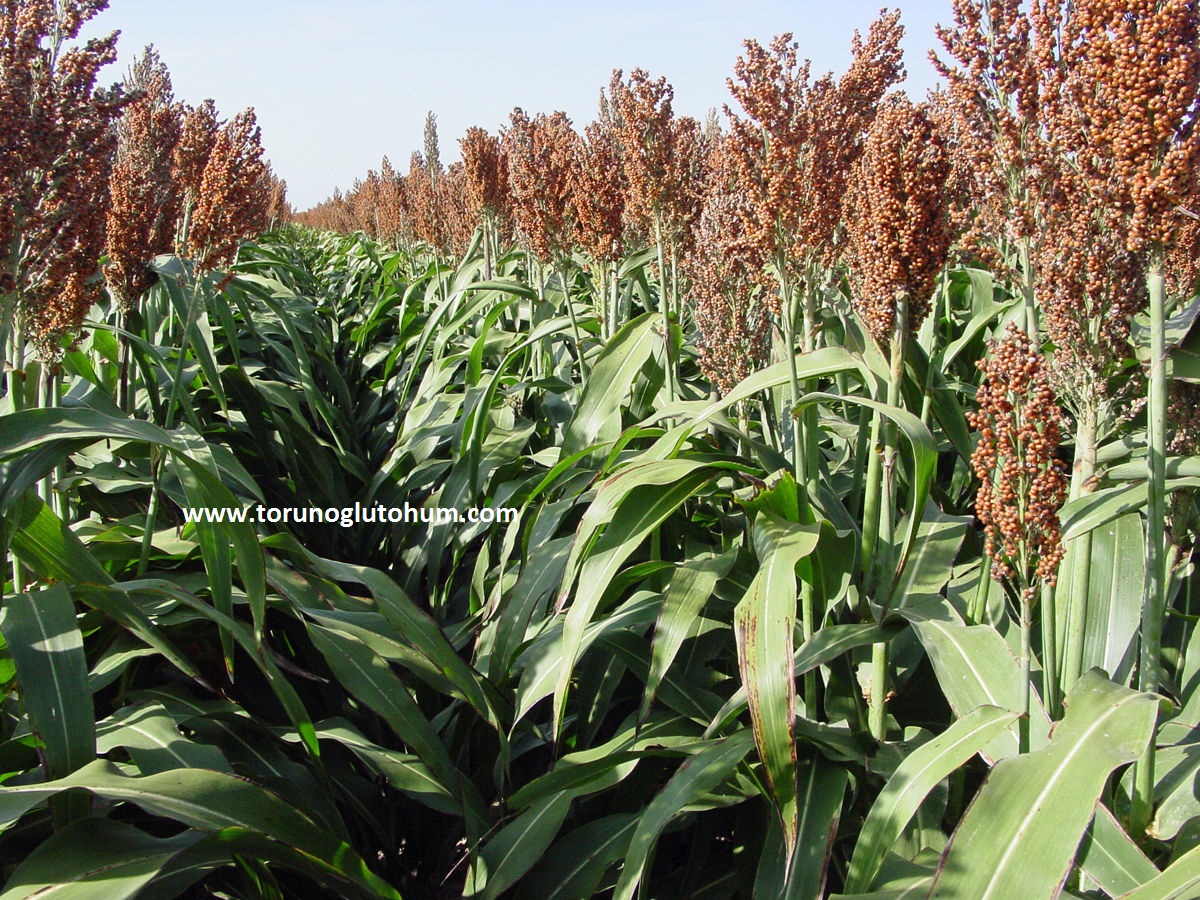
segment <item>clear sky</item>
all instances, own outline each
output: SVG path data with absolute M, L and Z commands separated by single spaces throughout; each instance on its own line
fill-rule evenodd
M 118 80 L 146 44 L 154 44 L 172 75 L 177 98 L 193 104 L 211 96 L 225 118 L 253 105 L 263 130 L 263 141 L 276 173 L 287 180 L 292 206 L 303 210 L 328 196 L 336 185 L 344 189 L 387 155 L 398 170 L 406 172 L 411 151 L 420 149 L 426 111 L 437 114 L 443 161 L 457 159 L 457 139 L 473 124 L 497 132 L 515 105 L 531 113 L 564 110 L 579 129 L 594 118 L 599 93 L 615 69 L 645 68 L 654 76 L 665 75 L 675 90 L 675 112 L 700 117 L 731 100 L 725 83 L 746 37 L 765 43 L 781 32 L 792 31 L 801 57 L 812 59 L 814 75 L 845 69 L 853 30 L 865 32 L 883 4 L 876 0 L 835 0 L 785 3 L 774 0 L 697 0 L 693 2 L 512 2 L 504 4 L 441 0 L 432 3 L 331 0 L 110 0 L 110 7 L 88 24 L 87 36 L 120 29 L 120 61 L 100 73 L 103 85 Z M 937 43 L 934 26 L 951 22 L 951 0 L 914 0 L 901 5 L 909 94 L 922 95 L 937 79 L 925 56 Z

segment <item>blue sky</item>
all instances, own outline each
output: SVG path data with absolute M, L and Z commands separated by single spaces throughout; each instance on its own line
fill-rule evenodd
M 802 58 L 812 59 L 814 74 L 845 69 L 853 30 L 866 31 L 882 5 L 878 0 L 834 0 L 822 3 L 763 0 L 640 3 L 612 0 L 604 4 L 539 2 L 500 4 L 445 0 L 433 4 L 347 0 L 336 5 L 325 0 L 205 0 L 110 0 L 110 6 L 88 25 L 87 35 L 120 30 L 120 61 L 102 72 L 102 83 L 118 80 L 146 44 L 153 43 L 171 72 L 177 97 L 193 104 L 211 96 L 225 117 L 251 105 L 257 110 L 268 155 L 277 173 L 287 180 L 293 205 L 303 210 L 377 166 L 385 153 L 402 172 L 412 151 L 420 148 L 426 111 L 436 112 L 444 161 L 457 157 L 457 140 L 471 124 L 496 132 L 515 105 L 534 113 L 563 109 L 580 129 L 595 116 L 598 95 L 614 68 L 644 68 L 675 86 L 675 112 L 703 118 L 708 109 L 731 102 L 725 83 L 746 37 L 765 43 L 781 32 L 792 31 Z M 909 94 L 923 95 L 937 78 L 925 57 L 936 42 L 934 24 L 951 22 L 951 0 L 922 0 L 901 5 Z

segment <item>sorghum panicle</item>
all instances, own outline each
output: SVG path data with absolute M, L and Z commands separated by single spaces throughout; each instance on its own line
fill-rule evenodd
M 944 189 L 951 169 L 942 136 L 927 110 L 897 93 L 882 106 L 868 134 L 863 155 L 853 173 L 848 192 L 847 223 L 851 279 L 854 290 L 854 304 L 876 341 L 886 347 L 892 330 L 897 298 L 902 295 L 908 299 L 908 332 L 916 331 L 928 312 L 937 277 L 946 262 L 952 238 Z
M 464 164 L 456 161 L 448 166 L 438 184 L 438 202 L 441 218 L 445 222 L 443 251 L 452 258 L 458 258 L 464 255 L 474 234 L 477 218 L 472 210 L 468 180 Z
M 575 215 L 572 202 L 575 171 L 579 164 L 580 140 L 565 113 L 538 114 L 531 119 L 518 107 L 510 116 L 511 125 L 501 135 L 508 162 L 515 225 L 535 256 L 546 262 L 570 252 Z
M 954 28 L 938 26 L 937 35 L 956 65 L 945 62 L 931 51 L 930 57 L 947 84 L 941 112 L 958 137 L 955 152 L 956 177 L 969 187 L 970 200 L 958 209 L 964 220 L 962 241 L 995 268 L 1004 270 L 1010 262 L 1005 253 L 1012 241 L 1032 235 L 1036 229 L 1034 199 L 1042 185 L 1054 178 L 1042 124 L 1040 61 L 1035 52 L 1032 23 L 1019 0 L 954 0 Z
M 799 262 L 831 266 L 836 260 L 836 239 L 849 172 L 863 152 L 864 138 L 885 92 L 904 76 L 899 42 L 903 34 L 898 12 L 884 11 L 871 27 L 865 42 L 856 31 L 852 44 L 853 63 L 839 81 L 829 74 L 811 82 L 809 61 L 800 62 L 790 32 L 777 36 L 766 49 L 752 40 L 745 42 L 745 54 L 735 62 L 736 80 L 726 82 L 748 119 L 742 119 L 726 107 L 743 182 L 756 198 L 745 225 L 767 259 L 785 255 Z
M 1182 220 L 1176 209 L 1191 189 L 1200 158 L 1200 9 L 1193 0 L 1074 0 L 1064 11 L 1060 2 L 1034 4 L 1035 23 L 1047 55 L 1057 52 L 1057 88 L 1046 124 L 1059 153 L 1072 160 L 1093 197 L 1112 210 L 1113 224 L 1121 229 L 1129 251 L 1169 247 Z
M 181 134 L 173 155 L 174 177 L 181 193 L 182 203 L 193 206 L 198 195 L 206 166 L 215 144 L 220 126 L 214 101 L 206 98 L 199 106 L 185 108 L 181 129 Z
M 267 225 L 267 197 L 264 190 L 266 166 L 262 158 L 261 132 L 252 108 L 235 115 L 219 132 L 203 172 L 188 243 L 197 250 L 196 257 L 198 269 L 209 270 L 233 260 L 240 240 L 259 236 Z
M 113 123 L 128 100 L 120 88 L 96 89 L 97 72 L 116 58 L 116 33 L 62 51 L 58 44 L 76 39 L 83 23 L 108 6 L 103 1 L 34 1 L 0 4 L 0 293 L 17 294 L 23 331 L 47 357 L 58 354 L 61 340 L 76 328 L 100 293 L 96 273 L 104 244 L 105 213 L 109 199 L 108 184 L 116 138 Z
M 977 396 L 978 410 L 967 415 L 980 437 L 970 463 L 980 483 L 976 501 L 976 514 L 985 529 L 985 551 L 994 560 L 992 578 L 1008 581 L 1025 600 L 1032 600 L 1037 582 L 1054 585 L 1063 552 L 1059 513 L 1066 496 L 1067 482 L 1058 454 L 1062 414 L 1048 380 L 1045 360 L 1026 333 L 1010 324 L 1003 340 L 991 342 L 988 356 L 978 364 L 984 375 Z
M 627 225 L 633 230 L 651 236 L 655 217 L 664 211 L 671 188 L 670 172 L 674 153 L 673 88 L 663 76 L 653 80 L 645 70 L 635 67 L 626 83 L 620 70 L 614 71 L 610 79 L 609 100 L 613 108 L 613 121 L 621 148 L 620 153 L 628 186 L 625 208 Z
M 596 261 L 606 265 L 620 258 L 624 248 L 624 215 L 628 184 L 621 162 L 617 135 L 609 122 L 601 120 L 585 126 L 585 138 L 573 188 L 573 203 L 578 215 L 577 239 L 584 250 Z
M 501 219 L 507 215 L 510 202 L 507 163 L 498 136 L 489 134 L 485 129 L 476 126 L 469 128 L 460 143 L 465 182 L 472 217 L 476 218 L 488 214 Z
M 721 393 L 728 393 L 736 384 L 767 363 L 770 350 L 770 307 L 768 299 L 777 295 L 762 286 L 760 274 L 764 263 L 759 245 L 750 239 L 745 227 L 752 201 L 739 180 L 737 162 L 729 140 L 717 138 L 710 149 L 710 180 L 697 227 L 696 239 L 683 265 L 692 285 L 690 294 L 701 335 L 701 369 Z
M 1144 266 L 1141 256 L 1128 250 L 1122 233 L 1112 227 L 1106 210 L 1093 199 L 1082 176 L 1065 167 L 1052 185 L 1045 186 L 1037 199 L 1038 232 L 1031 251 L 1042 321 L 1054 348 L 1053 377 L 1056 387 L 1068 397 L 1073 411 L 1108 395 L 1108 382 L 1129 352 L 1129 321 L 1145 305 Z
M 153 48 L 147 47 L 142 58 L 133 67 L 126 85 L 137 93 L 116 124 L 118 139 L 114 166 L 110 178 L 111 201 L 107 216 L 107 263 L 104 272 L 110 291 L 123 309 L 129 308 L 157 279 L 147 264 L 156 255 L 171 253 L 181 201 L 172 174 L 172 158 L 181 134 L 182 108 L 174 101 L 169 73 Z

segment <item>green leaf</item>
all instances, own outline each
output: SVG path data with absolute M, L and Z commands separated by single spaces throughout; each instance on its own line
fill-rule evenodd
M 1100 804 L 1080 847 L 1079 864 L 1082 873 L 1098 884 L 1112 897 L 1132 890 L 1156 877 L 1160 872 L 1128 835 L 1105 805 Z
M 1022 675 L 1018 661 L 999 633 L 987 625 L 965 626 L 958 622 L 916 618 L 916 612 L 905 612 L 914 618 L 913 626 L 933 665 L 938 681 L 953 711 L 960 719 L 982 706 L 992 706 L 1013 712 L 1022 712 Z M 1018 731 L 1013 726 L 980 750 L 986 759 L 991 761 L 1014 755 L 1018 750 Z M 1033 709 L 1030 727 L 1030 746 L 1035 749 L 1046 745 L 1051 724 L 1037 696 L 1032 694 Z
M 789 858 L 778 820 L 774 820 L 760 859 L 753 895 L 757 897 L 777 897 L 781 900 L 819 900 L 824 896 L 832 848 L 837 835 L 843 801 L 850 779 L 850 771 L 846 767 L 829 761 L 810 747 L 804 759 L 799 762 L 797 779 L 800 816 L 797 833 L 798 838 Z
M 195 769 L 178 769 L 155 775 L 139 777 L 124 776 L 114 764 L 98 759 L 64 779 L 33 785 L 0 787 L 0 823 L 13 823 L 29 810 L 62 791 L 80 787 L 104 799 L 132 803 L 151 814 L 178 821 L 202 831 L 216 832 L 235 827 L 265 836 L 270 841 L 295 850 L 323 870 L 359 888 L 377 891 L 379 896 L 398 897 L 394 890 L 371 872 L 355 851 L 348 845 L 322 829 L 279 796 L 250 781 L 229 774 Z
M 707 555 L 686 559 L 672 575 L 655 628 L 651 664 L 644 691 L 640 716 L 644 719 L 648 713 L 658 688 L 685 640 L 693 636 L 704 621 L 700 613 L 711 598 L 718 580 L 727 574 L 734 561 L 734 554 L 728 553 L 718 556 Z
M 95 725 L 97 748 L 102 755 L 119 746 L 127 749 L 141 773 L 147 775 L 182 768 L 204 768 L 227 772 L 231 768 L 222 753 L 214 746 L 195 742 L 184 736 L 175 722 L 159 702 L 125 708 Z
M 76 620 L 74 603 L 65 585 L 55 585 L 40 591 L 18 594 L 7 597 L 0 611 L 0 626 L 15 664 L 22 698 L 32 729 L 43 744 L 42 750 L 50 777 L 63 777 L 94 760 L 96 753 L 93 703 L 87 680 L 88 668 L 82 635 Z
M 623 857 L 640 818 L 635 814 L 630 813 L 606 816 L 584 824 L 567 835 L 550 848 L 537 871 L 537 876 L 529 890 L 523 890 L 520 896 L 535 900 L 574 900 L 578 898 L 595 896 L 601 880 L 608 869 Z
M 481 865 L 486 873 L 486 885 L 481 895 L 488 900 L 493 900 L 514 884 L 538 862 L 557 834 L 574 798 L 570 792 L 545 796 L 503 828 L 497 835 L 484 846 Z M 465 896 L 479 896 L 469 892 Z
M 764 510 L 754 520 L 752 531 L 760 566 L 747 592 L 736 607 L 734 618 L 739 667 L 746 692 L 758 753 L 764 765 L 774 801 L 782 825 L 786 853 L 789 859 L 796 844 L 799 813 L 796 790 L 797 757 L 794 730 L 796 703 L 793 638 L 798 590 L 795 566 L 815 549 L 821 532 L 818 525 L 797 525 Z
M 1082 624 L 1084 631 L 1082 668 L 1101 667 L 1116 681 L 1127 684 L 1135 663 L 1141 604 L 1143 599 L 1145 560 L 1142 516 L 1129 513 L 1092 531 L 1087 613 Z
M 22 900 L 29 897 L 61 898 L 65 900 L 120 900 L 137 897 L 172 859 L 204 836 L 198 831 L 187 831 L 170 838 L 155 838 L 125 823 L 104 819 L 89 819 L 74 823 L 37 846 L 14 871 L 0 896 L 0 900 Z
M 712 477 L 713 470 L 702 462 L 691 460 L 642 461 L 628 466 L 604 482 L 580 524 L 559 599 L 560 608 L 564 605 L 577 578 L 577 587 L 563 625 L 563 663 L 559 671 L 555 691 L 554 731 L 557 736 L 564 715 L 567 691 L 581 647 L 584 630 L 593 617 L 607 588 L 622 564 L 638 547 L 647 536 Z
M 614 894 L 614 900 L 631 900 L 644 872 L 648 858 L 661 833 L 686 805 L 695 803 L 731 776 L 754 743 L 752 732 L 745 730 L 719 741 L 684 762 L 663 789 L 646 808 L 639 819 L 625 856 L 625 861 Z
M 8 524 L 12 530 L 11 545 L 13 554 L 41 580 L 71 584 L 83 582 L 102 585 L 112 583 L 112 578 L 70 528 L 38 497 L 31 491 L 25 494 L 16 505 Z
M 897 627 L 891 623 L 882 627 L 871 623 L 852 623 L 841 625 L 827 625 L 819 630 L 796 651 L 793 666 L 793 675 L 798 677 L 819 666 L 827 664 L 841 655 L 857 648 L 891 640 L 897 633 Z M 710 724 L 705 733 L 709 737 L 747 705 L 746 689 L 744 685 L 734 692 Z
M 662 316 L 655 313 L 645 313 L 623 326 L 608 342 L 585 383 L 580 400 L 563 439 L 562 456 L 568 456 L 595 444 L 615 441 L 622 431 L 620 410 L 638 373 L 646 361 L 656 350 L 661 340 Z
M 889 605 L 893 600 L 916 543 L 923 516 L 934 480 L 937 463 L 936 443 L 926 425 L 917 417 L 903 409 L 863 397 L 843 396 L 815 391 L 802 397 L 794 407 L 793 414 L 822 401 L 850 403 L 867 407 L 892 420 L 909 443 L 912 453 L 912 471 L 910 475 L 912 494 L 905 532 L 896 559 L 896 569 L 887 593 Z
M 1020 714 L 992 706 L 981 706 L 963 718 L 956 720 L 945 732 L 919 747 L 907 756 L 889 779 L 873 804 L 859 835 L 845 880 L 844 891 L 849 894 L 864 893 L 869 890 L 887 854 L 924 800 L 937 784 L 966 763 L 997 736 L 1015 723 Z
M 1120 895 L 1119 900 L 1189 900 L 1196 897 L 1200 887 L 1200 847 L 1193 849 L 1173 862 L 1160 874 L 1127 893 Z
M 1155 695 L 1135 692 L 1109 682 L 1098 670 L 1090 670 L 1076 684 L 1064 702 L 1066 713 L 1046 748 L 1000 761 L 990 774 L 953 835 L 940 866 L 931 897 L 975 898 L 1052 897 L 1061 889 L 1108 778 L 1116 768 L 1137 759 L 1152 737 L 1158 705 Z
M 308 633 L 342 686 L 386 722 L 395 734 L 411 746 L 419 757 L 435 775 L 462 803 L 464 815 L 475 822 L 482 822 L 485 818 L 481 802 L 470 783 L 454 765 L 449 752 L 436 731 L 422 713 L 405 686 L 389 667 L 387 662 L 360 641 L 336 630 L 309 623 Z

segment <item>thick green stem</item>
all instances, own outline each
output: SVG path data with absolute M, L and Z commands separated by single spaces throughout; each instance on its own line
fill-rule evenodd
M 876 572 L 873 582 L 876 601 L 884 611 L 890 603 L 895 558 L 894 531 L 896 514 L 895 473 L 898 440 L 895 426 L 886 421 L 883 427 L 883 451 L 878 544 L 873 562 Z M 896 296 L 890 345 L 890 375 L 887 398 L 888 406 L 897 407 L 901 402 L 905 344 L 908 330 L 908 298 L 902 294 Z M 869 724 L 872 735 L 879 741 L 886 737 L 886 712 L 888 661 L 888 644 L 881 642 L 873 645 Z
M 1165 470 L 1167 393 L 1165 336 L 1165 289 L 1162 252 L 1154 251 L 1147 272 L 1150 320 L 1150 363 L 1147 412 L 1147 456 L 1148 462 L 1145 587 L 1141 623 L 1141 647 L 1138 684 L 1142 691 L 1157 693 L 1161 682 L 1160 658 L 1167 574 L 1165 562 L 1166 481 Z M 1155 779 L 1155 743 L 1152 739 L 1135 766 L 1134 786 L 1130 816 L 1130 830 L 1135 839 L 1143 838 L 1152 816 Z
M 584 362 L 581 334 L 570 294 L 567 271 L 567 265 L 565 260 L 560 260 L 559 273 L 564 300 L 571 324 L 576 356 L 579 363 L 581 377 L 586 378 L 588 373 L 585 361 Z
M 660 215 L 656 214 L 654 220 L 655 244 L 659 271 L 660 293 L 660 308 L 663 318 L 667 399 L 669 403 L 676 399 L 676 377 L 671 330 L 671 305 L 668 287 L 668 276 Z
M 1065 605 L 1066 615 L 1063 624 L 1063 655 L 1060 684 L 1061 689 L 1066 693 L 1082 674 L 1083 664 L 1083 641 L 1085 633 L 1091 565 L 1092 541 L 1091 533 L 1087 532 L 1070 542 L 1067 547 L 1068 564 L 1060 582 L 1067 587 L 1066 591 L 1056 591 L 1055 602 Z M 1089 492 L 1096 469 L 1097 408 L 1089 401 L 1076 417 L 1075 453 L 1068 499 L 1073 500 Z
M 776 257 L 775 261 L 780 292 L 780 314 L 785 346 L 784 351 L 789 367 L 789 379 L 790 395 L 787 405 L 793 442 L 792 453 L 793 473 L 798 484 L 806 484 L 805 457 L 802 450 L 802 428 L 801 421 L 794 408 L 802 395 L 798 374 L 794 300 L 793 291 L 787 273 L 787 259 L 781 251 Z
M 157 521 L 161 501 L 160 484 L 160 458 L 157 448 L 152 448 L 151 469 L 152 484 L 151 489 L 151 495 L 143 530 L 136 573 L 137 578 L 143 577 L 148 570 L 152 546 L 153 535 L 156 529 Z
M 1020 662 L 1021 670 L 1021 706 L 1023 714 L 1019 722 L 1019 753 L 1028 753 L 1030 749 L 1031 691 L 1031 663 L 1032 651 L 1031 647 L 1033 598 L 1022 591 L 1019 601 L 1021 636 Z
M 494 221 L 493 216 L 489 213 L 485 213 L 483 224 L 483 234 L 484 266 L 485 280 L 491 280 L 494 276 L 494 268 L 491 235 L 494 229 Z
M 881 488 L 879 546 L 875 556 L 878 577 L 876 582 L 877 594 L 885 606 L 890 600 L 890 589 L 893 573 L 891 569 L 895 562 L 894 544 L 895 508 L 895 469 L 898 452 L 898 439 L 896 426 L 889 419 L 883 423 L 883 483 Z M 890 375 L 887 397 L 888 407 L 899 407 L 902 401 L 901 392 L 903 380 L 905 343 L 907 334 L 908 298 L 900 294 L 896 301 L 890 351 Z
M 880 523 L 881 486 L 883 469 L 882 464 L 883 449 L 882 445 L 883 415 L 876 411 L 872 416 L 869 443 L 869 454 L 865 483 L 862 494 L 864 506 L 860 546 L 860 563 L 864 596 L 869 596 L 874 590 L 875 557 L 877 548 Z
M 1024 328 L 1034 346 L 1040 346 L 1036 307 L 1033 266 L 1031 256 L 1031 243 L 1029 237 L 1024 237 L 1019 240 L 1018 252 L 1020 259 L 1021 269 L 1020 286 L 1022 294 L 1024 317 Z
M 819 452 L 820 438 L 817 406 L 815 404 L 806 408 L 803 415 L 802 424 L 804 463 L 806 478 L 806 490 L 811 502 L 815 504 L 817 500 L 820 478 L 820 457 Z M 816 279 L 811 271 L 804 293 L 803 313 L 804 317 L 803 350 L 805 354 L 813 353 L 816 348 Z M 803 391 L 807 392 L 813 389 L 814 383 L 810 381 L 803 386 Z
M 992 557 L 984 552 L 981 562 L 980 578 L 975 591 L 973 593 L 967 609 L 967 625 L 985 624 L 987 618 L 987 599 L 992 588 L 993 580 L 991 576 L 993 565 Z
M 1054 588 L 1044 582 L 1041 587 L 1041 600 L 1040 604 L 1041 618 L 1042 646 L 1043 696 L 1045 706 L 1052 719 L 1058 720 L 1062 714 L 1057 655 L 1056 614 Z
M 609 306 L 609 318 L 608 337 L 610 338 L 616 333 L 620 326 L 620 283 L 618 263 L 614 260 L 610 267 L 610 282 L 611 298 Z

